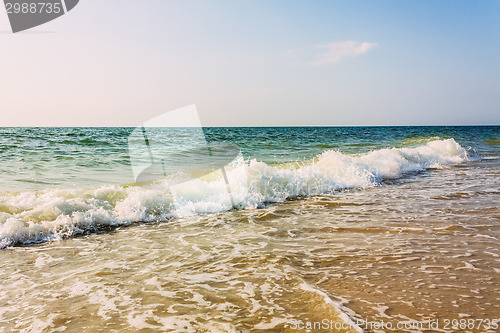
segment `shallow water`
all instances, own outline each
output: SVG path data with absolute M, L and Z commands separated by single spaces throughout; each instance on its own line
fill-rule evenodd
M 467 151 L 467 160 L 404 173 L 394 177 L 384 177 L 364 186 L 343 186 L 322 194 L 263 203 L 254 208 L 227 211 L 205 212 L 145 223 L 117 224 L 111 229 L 104 222 L 90 234 L 75 234 L 71 238 L 34 245 L 10 247 L 0 251 L 0 327 L 5 331 L 121 331 L 236 332 L 241 331 L 298 332 L 292 326 L 296 321 L 313 322 L 326 319 L 344 323 L 368 322 L 440 321 L 440 329 L 444 332 L 444 319 L 492 319 L 500 317 L 500 189 L 498 146 L 473 137 L 474 141 L 457 140 Z M 429 141 L 414 138 L 412 142 L 399 142 L 404 147 L 422 147 Z M 382 331 L 361 325 L 353 325 L 349 331 Z M 483 327 L 460 331 L 493 332 Z M 396 331 L 426 331 L 420 328 Z

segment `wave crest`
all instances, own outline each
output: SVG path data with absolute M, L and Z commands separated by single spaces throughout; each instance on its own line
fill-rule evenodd
M 0 195 L 0 248 L 14 245 L 49 241 L 106 228 L 140 222 L 163 221 L 171 218 L 227 211 L 233 207 L 227 198 L 226 185 L 220 178 L 214 180 L 213 176 L 187 182 L 177 186 L 174 193 L 163 181 L 148 188 L 106 185 L 96 189 L 50 189 L 36 192 L 6 193 Z M 260 207 L 267 203 L 283 202 L 288 199 L 323 194 L 347 188 L 364 188 L 376 185 L 386 179 L 397 179 L 408 173 L 464 162 L 468 159 L 466 151 L 453 139 L 430 141 L 425 145 L 414 148 L 389 148 L 358 155 L 347 155 L 338 151 L 328 150 L 311 160 L 301 163 L 292 163 L 273 166 L 254 160 L 226 170 L 231 181 L 231 193 L 238 198 L 238 208 L 245 209 Z

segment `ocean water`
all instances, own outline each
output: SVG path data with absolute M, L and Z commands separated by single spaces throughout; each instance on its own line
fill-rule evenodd
M 134 184 L 128 139 L 134 128 L 0 128 L 0 331 L 123 331 L 238 332 L 242 331 L 297 332 L 295 324 L 328 320 L 351 325 L 346 331 L 383 331 L 365 322 L 413 322 L 418 326 L 397 331 L 426 331 L 417 324 L 439 321 L 439 331 L 458 331 L 445 326 L 447 320 L 492 320 L 500 318 L 500 168 L 500 127 L 325 127 L 285 128 L 204 128 L 208 142 L 229 141 L 241 148 L 239 162 L 224 169 L 231 184 L 230 192 L 219 171 L 179 184 L 173 190 L 165 179 L 141 186 Z M 190 128 L 149 130 L 149 140 L 153 148 L 178 147 L 195 140 Z M 495 332 L 496 328 L 474 325 L 465 330 L 476 332 Z M 228 190 L 238 203 L 228 201 Z

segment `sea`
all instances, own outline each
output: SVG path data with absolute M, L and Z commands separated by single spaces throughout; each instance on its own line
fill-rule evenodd
M 0 332 L 418 332 L 499 332 L 500 308 L 500 126 L 449 126 L 441 127 L 205 127 L 201 137 L 193 134 L 191 128 L 143 128 L 144 141 L 133 138 L 135 128 L 0 128 Z M 212 165 L 185 147 L 230 143 L 234 150 Z M 174 159 L 177 170 L 168 174 L 154 171 L 148 182 L 139 182 L 137 176 L 152 157 L 167 163 Z M 146 142 L 146 156 L 131 147 Z

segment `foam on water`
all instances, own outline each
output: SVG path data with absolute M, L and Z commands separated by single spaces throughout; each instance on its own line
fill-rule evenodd
M 49 241 L 106 228 L 140 222 L 164 221 L 172 218 L 226 211 L 232 209 L 232 204 L 228 199 L 226 185 L 223 181 L 212 177 L 193 180 L 176 186 L 173 192 L 163 181 L 147 187 L 107 185 L 94 189 L 49 189 L 41 191 L 14 193 L 4 193 L 0 195 L 0 248 L 20 244 Z M 273 166 L 253 159 L 237 167 L 229 168 L 227 172 L 232 185 L 231 190 L 233 195 L 238 198 L 238 208 L 247 209 L 261 207 L 267 203 L 274 203 L 297 197 L 318 195 L 349 188 L 364 188 L 376 185 L 387 179 L 397 179 L 409 173 L 463 162 L 468 159 L 466 151 L 453 139 L 430 141 L 425 145 L 414 148 L 400 148 L 382 149 L 359 155 L 347 155 L 338 151 L 328 150 L 308 162 Z M 244 184 L 240 179 L 248 179 Z

